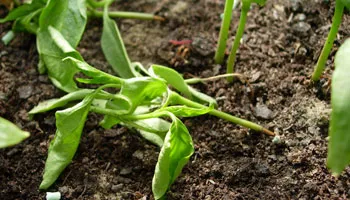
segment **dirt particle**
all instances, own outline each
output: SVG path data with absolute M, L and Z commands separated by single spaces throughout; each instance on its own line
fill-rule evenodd
M 120 175 L 126 175 L 131 174 L 132 170 L 132 168 L 122 168 L 120 172 Z
M 262 104 L 257 104 L 254 110 L 255 112 L 254 111 L 255 116 L 263 119 L 269 120 L 274 118 L 274 114 L 273 113 L 266 105 Z
M 114 192 L 118 192 L 122 190 L 124 186 L 124 184 L 120 183 L 122 184 L 112 185 L 111 190 Z
M 32 95 L 33 89 L 32 85 L 26 85 L 22 86 L 21 85 L 18 89 L 17 87 L 17 91 L 18 93 L 20 98 L 22 99 L 26 99 Z

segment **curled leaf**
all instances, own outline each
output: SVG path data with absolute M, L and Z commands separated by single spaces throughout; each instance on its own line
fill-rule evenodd
M 187 129 L 183 123 L 178 119 L 176 117 L 172 117 L 173 121 L 169 130 L 164 140 L 164 144 L 163 145 L 159 155 L 152 184 L 152 189 L 155 199 L 161 199 L 166 193 L 172 184 L 179 175 L 181 173 L 182 169 L 187 163 L 194 150 L 192 139 Z

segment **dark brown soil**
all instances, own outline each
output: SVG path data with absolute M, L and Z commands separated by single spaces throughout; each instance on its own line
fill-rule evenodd
M 271 138 L 211 116 L 204 116 L 184 120 L 195 142 L 195 153 L 169 192 L 168 199 L 346 199 L 350 197 L 350 171 L 349 167 L 339 178 L 332 177 L 326 167 L 328 124 L 330 109 L 326 78 L 318 85 L 310 86 L 309 77 L 321 49 L 331 22 L 333 6 L 319 0 L 269 0 L 264 8 L 253 5 L 236 62 L 236 71 L 249 77 L 253 94 L 241 83 L 228 84 L 222 80 L 196 86 L 202 91 L 218 99 L 219 109 L 263 125 L 279 134 L 282 140 L 281 144 L 274 144 Z M 35 37 L 27 34 L 21 34 L 8 46 L 0 45 L 0 116 L 7 118 L 31 133 L 31 137 L 15 147 L 0 150 L 0 199 L 44 199 L 45 193 L 38 190 L 50 140 L 55 132 L 54 112 L 39 115 L 29 121 L 27 112 L 41 101 L 64 95 L 51 84 L 46 75 L 39 75 L 36 68 L 38 60 L 35 43 Z M 147 65 L 154 63 L 171 66 L 188 77 L 193 76 L 207 77 L 225 72 L 225 67 L 213 64 L 213 57 L 220 25 L 220 18 L 224 5 L 224 0 L 188 0 L 174 1 L 139 0 L 135 1 L 122 1 L 114 8 L 122 10 L 154 12 L 167 18 L 165 23 L 134 20 L 117 20 L 131 59 Z M 60 191 L 65 199 L 152 199 L 151 183 L 159 149 L 136 134 L 122 127 L 106 130 L 98 127 L 99 116 L 90 115 L 85 127 L 80 147 L 74 159 L 50 191 Z M 90 64 L 108 71 L 106 62 L 100 49 L 101 21 L 97 19 L 89 22 L 79 49 L 83 56 Z M 340 30 L 325 76 L 330 77 L 334 52 L 350 33 L 349 18 L 347 14 Z M 170 40 L 192 40 L 191 44 L 183 46 L 171 45 Z M 235 10 L 231 29 L 233 36 L 238 23 L 239 11 Z M 10 23 L 0 24 L 0 37 L 11 28 Z M 0 11 L 0 17 L 6 16 L 6 12 L 3 7 Z M 180 55 L 186 48 L 188 52 L 185 56 Z

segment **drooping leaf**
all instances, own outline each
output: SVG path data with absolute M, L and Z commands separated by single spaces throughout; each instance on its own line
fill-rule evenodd
M 167 133 L 169 129 L 171 124 L 167 121 L 160 118 L 149 118 L 151 119 L 140 120 L 133 122 L 137 124 L 139 124 L 138 125 L 153 131 L 148 131 L 137 129 L 144 138 L 162 148 L 166 134 Z
M 60 111 L 56 112 L 56 123 L 57 129 L 54 140 L 51 143 L 49 149 L 44 171 L 43 180 L 40 185 L 40 189 L 47 189 L 54 183 L 61 173 L 72 160 L 80 142 L 80 139 L 82 132 L 89 110 L 91 104 L 93 99 L 93 94 L 87 96 L 83 101 L 77 104 L 73 107 Z
M 30 134 L 27 132 L 20 129 L 15 125 L 9 121 L 5 119 L 0 117 L 0 148 L 3 148 L 11 146 L 19 143 L 28 137 L 29 137 Z
M 86 79 L 78 78 L 77 80 L 80 82 L 88 84 L 120 84 L 122 83 L 122 79 L 119 78 L 111 75 L 95 68 L 91 66 L 85 62 L 71 57 L 66 58 L 69 59 L 70 59 L 81 72 L 90 77 L 92 78 L 90 79 Z
M 185 106 L 172 106 L 166 107 L 160 110 L 168 111 L 174 114 L 175 116 L 180 117 L 191 117 L 203 115 L 208 113 L 212 110 L 214 109 L 214 105 L 212 104 L 211 103 L 210 107 L 202 108 L 196 108 Z
M 120 109 L 120 114 L 129 114 L 134 113 L 137 107 L 142 106 L 144 102 L 150 102 L 157 97 L 160 97 L 166 92 L 167 88 L 164 82 L 159 79 L 152 78 L 148 77 L 139 77 L 135 78 L 127 79 L 123 82 L 121 90 L 119 94 L 123 97 L 129 101 L 127 105 L 123 99 L 117 100 L 119 99 L 114 99 L 108 102 L 106 108 L 113 109 Z M 119 123 L 120 121 L 114 117 L 106 115 L 103 120 L 100 124 L 103 128 L 108 129 L 115 125 Z M 123 112 L 127 109 L 127 112 Z
M 103 22 L 103 30 L 101 40 L 101 46 L 106 59 L 113 69 L 120 77 L 125 78 L 131 78 L 136 76 L 131 65 L 130 61 L 128 56 L 121 36 L 117 26 L 113 20 L 109 18 L 108 11 L 108 6 L 106 5 L 104 9 Z
M 183 167 L 184 167 L 193 153 L 194 149 L 192 139 L 187 129 L 183 123 L 175 117 L 171 117 L 173 121 L 169 130 L 164 140 L 164 143 L 160 152 L 155 170 L 155 172 L 152 183 L 152 189 L 155 199 L 159 199 L 163 197 L 166 193 L 172 184 L 181 172 Z
M 113 109 L 113 110 L 118 112 L 120 115 L 124 115 L 130 113 L 132 108 L 132 103 L 130 99 L 129 98 L 119 94 L 118 94 L 112 99 L 114 100 L 110 100 L 107 102 L 105 107 L 109 109 Z M 103 119 L 100 123 L 99 125 L 105 129 L 109 129 L 116 125 L 120 123 L 120 120 L 117 118 L 112 116 L 106 115 L 105 115 Z
M 181 75 L 176 71 L 170 68 L 158 65 L 152 65 L 149 70 L 150 70 L 150 74 L 154 74 L 166 80 L 169 85 L 170 85 L 183 94 L 188 98 L 192 98 L 190 97 L 192 96 L 187 84 L 186 85 L 185 81 Z
M 41 8 L 32 12 L 27 15 L 20 18 L 16 20 L 13 24 L 12 30 L 16 32 L 27 32 L 35 34 L 37 33 L 39 27 L 38 22 L 39 15 L 41 14 L 42 8 Z
M 39 22 L 39 28 L 37 36 L 37 45 L 41 63 L 40 71 L 43 72 L 43 66 L 45 66 L 49 76 L 52 81 L 56 86 L 64 91 L 69 92 L 77 90 L 77 87 L 73 79 L 73 77 L 77 70 L 73 65 L 71 60 L 62 61 L 63 58 L 70 56 L 82 61 L 82 59 L 78 52 L 74 50 L 78 44 L 85 28 L 86 22 L 86 8 L 84 0 L 63 0 L 57 1 L 53 0 L 49 0 L 46 7 L 43 10 Z
M 24 4 L 12 10 L 5 18 L 1 19 L 0 18 L 0 23 L 4 23 L 9 21 L 13 21 L 19 19 L 28 15 L 44 7 L 46 3 L 45 1 L 37 0 L 33 0 L 31 4 Z
M 328 166 L 334 174 L 340 174 L 344 169 L 350 162 L 350 94 L 350 49 L 350 39 L 347 39 L 337 52 L 335 59 L 335 68 L 332 79 L 332 89 L 331 100 L 332 110 L 330 124 L 330 138 L 328 152 L 328 157 L 327 164 Z
M 41 102 L 31 110 L 29 111 L 29 115 L 32 115 L 49 111 L 59 107 L 63 107 L 64 106 L 69 102 L 83 99 L 83 98 L 92 93 L 93 93 L 94 90 L 90 89 L 83 89 L 73 92 L 70 93 L 60 98 L 52 99 Z
M 131 106 L 130 110 L 128 114 L 130 114 L 134 112 L 137 107 L 142 105 L 145 102 L 149 102 L 158 97 L 162 97 L 162 95 L 166 92 L 167 88 L 165 84 L 162 80 L 148 77 L 137 77 L 139 78 L 126 79 L 122 86 L 120 93 L 122 95 L 130 99 L 131 105 Z M 114 104 L 114 101 L 110 102 Z

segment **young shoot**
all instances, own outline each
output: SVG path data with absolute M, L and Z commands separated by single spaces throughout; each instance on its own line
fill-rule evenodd
M 215 63 L 220 64 L 222 64 L 224 60 L 225 53 L 226 47 L 226 43 L 228 35 L 230 24 L 232 16 L 232 11 L 234 3 L 234 1 L 238 1 L 236 0 L 226 0 L 224 12 L 224 16 L 223 18 L 218 41 L 217 50 L 215 54 Z
M 334 41 L 336 37 L 341 23 L 344 10 L 345 5 L 346 6 L 350 9 L 350 1 L 348 0 L 336 0 L 335 5 L 335 9 L 334 16 L 333 16 L 331 28 L 326 41 L 324 45 L 316 65 L 312 76 L 312 81 L 317 82 L 320 78 L 323 72 L 329 55 L 333 46 Z
M 230 74 L 234 72 L 234 67 L 236 56 L 236 54 L 240 44 L 240 41 L 243 35 L 248 13 L 250 9 L 250 7 L 252 3 L 256 3 L 260 5 L 261 6 L 265 4 L 266 0 L 241 0 L 241 12 L 239 24 L 234 41 L 233 42 L 229 57 L 227 63 L 227 68 L 226 73 Z M 225 34 L 228 35 L 224 32 L 228 29 L 227 27 L 231 18 L 232 15 L 228 9 L 232 11 L 232 2 L 226 2 L 225 13 L 222 27 L 222 31 L 220 34 L 220 38 L 219 42 L 222 43 L 225 38 Z M 222 56 L 222 51 L 224 51 L 224 48 L 219 43 L 217 56 L 215 58 L 217 62 L 219 62 Z M 234 81 L 232 76 L 231 76 L 226 78 L 230 82 Z M 226 6 L 231 6 L 228 8 Z

